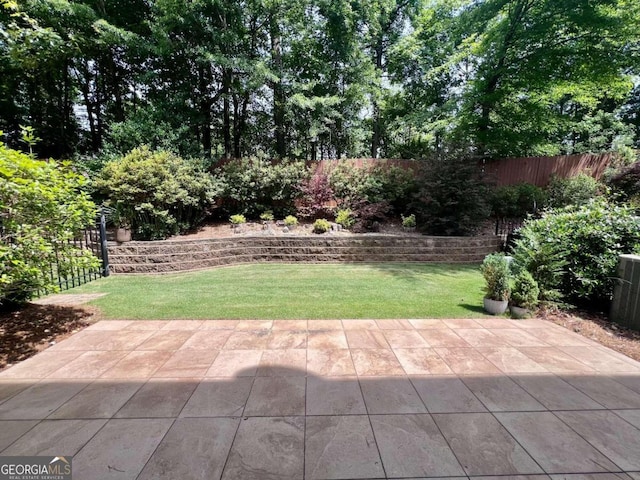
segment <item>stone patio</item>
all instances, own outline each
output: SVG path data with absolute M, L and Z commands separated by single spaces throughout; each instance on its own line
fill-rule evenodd
M 532 479 L 640 479 L 640 363 L 553 324 L 537 320 L 458 320 L 202 321 L 102 321 L 0 374 L 0 451 L 2 455 L 73 455 L 74 479 L 355 479 L 528 476 Z

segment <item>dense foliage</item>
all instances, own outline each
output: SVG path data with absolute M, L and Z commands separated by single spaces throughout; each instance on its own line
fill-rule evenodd
M 568 153 L 608 150 L 616 143 L 639 144 L 639 63 L 640 13 L 635 0 L 256 0 L 249 2 L 130 0 L 125 3 L 87 0 L 0 0 L 0 128 L 8 132 L 9 142 L 18 142 L 19 124 L 31 124 L 43 140 L 37 151 L 42 157 L 97 153 L 102 150 L 121 155 L 143 142 L 154 148 L 170 149 L 185 157 L 238 158 L 262 153 L 275 158 L 419 157 L 455 141 L 469 142 L 475 153 L 495 156 Z
M 134 237 L 147 240 L 163 238 L 186 230 L 198 224 L 212 208 L 215 198 L 221 189 L 214 179 L 195 164 L 167 151 L 153 151 L 145 146 L 133 150 L 123 157 L 108 162 L 94 182 L 94 189 L 106 200 L 115 213 L 114 217 L 121 226 L 128 226 L 132 228 Z
M 547 198 L 547 194 L 545 190 L 532 184 L 524 183 L 519 184 L 499 187 L 492 191 L 491 200 L 491 210 L 492 216 L 500 218 L 523 218 L 542 209 L 546 206 Z
M 548 200 L 548 206 L 555 208 L 563 207 L 571 205 L 581 205 L 587 203 L 601 192 L 602 187 L 596 179 L 585 173 L 580 173 L 574 176 L 566 178 L 557 177 L 557 176 L 552 177 L 547 188 Z
M 73 172 L 69 164 L 37 160 L 28 155 L 8 148 L 0 142 L 0 308 L 32 298 L 39 291 L 55 291 L 57 287 L 53 280 L 50 270 L 51 264 L 56 264 L 61 278 L 76 268 L 98 268 L 98 259 L 90 252 L 80 250 L 69 241 L 83 228 L 93 224 L 97 209 L 84 191 L 85 181 L 83 177 Z
M 584 205 L 570 207 L 545 212 L 540 219 L 527 221 L 520 231 L 521 237 L 515 244 L 513 254 L 516 264 L 529 271 L 540 286 L 542 299 L 553 299 L 552 290 L 558 290 L 570 302 L 595 305 L 601 307 L 606 306 L 612 297 L 619 254 L 638 252 L 640 248 L 640 223 L 629 206 L 610 203 L 603 199 L 598 199 Z

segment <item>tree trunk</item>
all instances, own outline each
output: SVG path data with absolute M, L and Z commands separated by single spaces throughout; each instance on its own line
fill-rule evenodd
M 202 117 L 201 140 L 204 156 L 208 161 L 211 157 L 212 143 L 211 129 L 212 117 L 211 112 L 212 102 L 207 92 L 208 88 L 204 66 L 198 66 L 198 86 L 200 98 L 200 113 Z
M 230 108 L 230 98 L 229 100 L 230 92 L 231 78 L 232 74 L 230 69 L 224 67 L 223 72 L 223 87 L 222 91 L 223 101 L 223 132 L 224 154 L 224 158 L 227 159 L 231 157 L 232 146 L 231 143 L 231 131 Z
M 273 117 L 275 133 L 275 145 L 276 155 L 280 158 L 286 157 L 285 132 L 284 126 L 285 116 L 285 101 L 286 101 L 282 84 L 282 78 L 283 70 L 281 46 L 281 33 L 276 12 L 273 12 L 270 17 L 270 29 L 271 51 L 273 66 L 277 79 L 272 82 L 273 96 Z
M 380 108 L 377 100 L 374 96 L 373 103 L 372 129 L 371 152 L 371 158 L 378 158 L 381 139 L 381 129 Z M 375 64 L 378 74 L 381 78 L 383 65 L 383 55 L 384 51 L 382 38 L 380 38 L 375 49 Z

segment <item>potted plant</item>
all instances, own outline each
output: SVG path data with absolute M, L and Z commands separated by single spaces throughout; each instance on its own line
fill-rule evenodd
M 116 229 L 115 233 L 116 241 L 120 243 L 130 242 L 132 238 L 132 225 L 133 213 L 132 209 L 118 203 L 111 211 L 111 219 Z
M 415 231 L 416 227 L 416 219 L 415 214 L 412 214 L 408 216 L 401 215 L 402 220 L 402 224 L 403 230 L 408 231 Z
M 286 227 L 290 230 L 291 230 L 295 229 L 298 224 L 298 218 L 292 215 L 289 215 L 285 217 L 283 221 L 285 226 Z
M 246 218 L 244 215 L 240 214 L 235 214 L 230 217 L 230 219 L 231 225 L 234 231 L 234 233 L 236 233 L 240 232 L 240 227 L 246 223 Z
M 515 276 L 511 293 L 511 301 L 510 309 L 513 316 L 517 318 L 525 318 L 537 307 L 539 300 L 539 285 L 528 270 L 523 270 Z
M 484 307 L 487 312 L 493 315 L 501 315 L 507 310 L 510 291 L 510 275 L 509 262 L 503 254 L 495 253 L 486 256 L 480 268 L 486 283 L 485 288 Z

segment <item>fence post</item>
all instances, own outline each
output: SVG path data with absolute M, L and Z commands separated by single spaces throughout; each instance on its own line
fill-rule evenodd
M 106 226 L 106 219 L 103 208 L 101 209 L 99 226 L 100 240 L 102 263 L 102 276 L 107 277 L 110 275 L 110 271 L 109 264 L 107 243 Z

